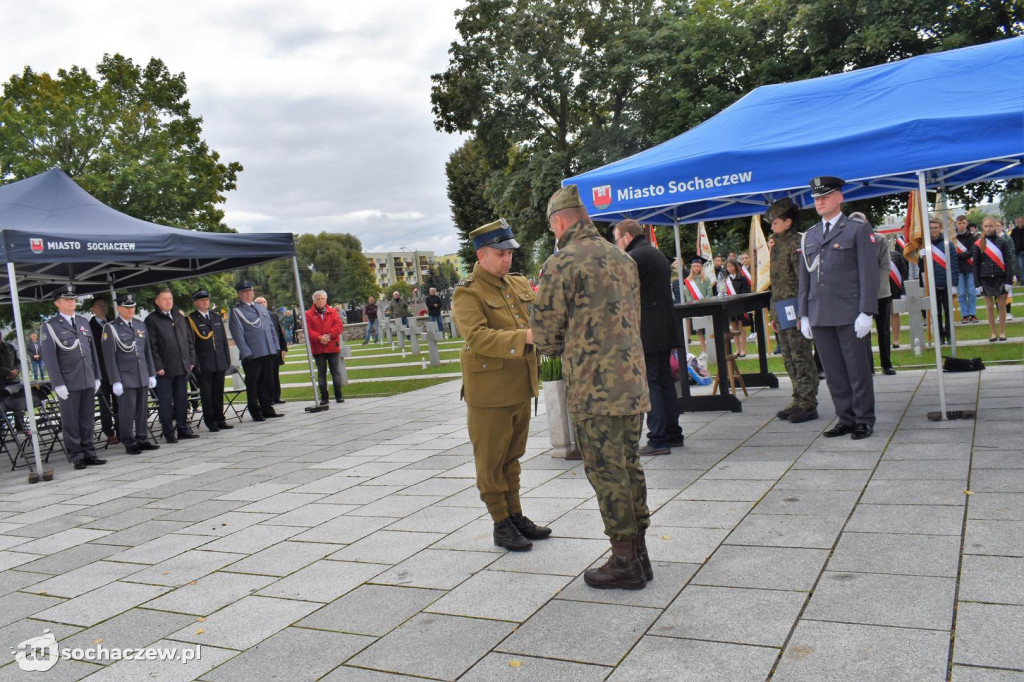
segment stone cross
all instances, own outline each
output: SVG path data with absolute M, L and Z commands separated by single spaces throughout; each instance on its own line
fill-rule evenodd
M 456 338 L 460 335 L 455 322 L 454 317 L 450 312 L 445 317 L 450 328 L 451 332 L 451 338 Z
M 913 339 L 918 339 L 923 349 L 926 338 L 924 333 L 923 318 L 921 313 L 930 310 L 930 303 L 925 289 L 915 280 L 907 279 L 905 283 L 905 297 L 892 301 L 892 308 L 896 313 L 909 313 L 910 346 L 913 347 Z
M 401 324 L 400 320 L 395 320 L 394 323 L 397 329 L 397 338 L 398 348 L 404 352 L 405 350 L 405 346 L 407 330 L 405 326 Z
M 443 338 L 443 332 L 437 328 L 436 322 L 428 322 L 425 337 L 428 343 L 429 355 L 429 362 L 430 366 L 435 367 L 440 366 L 440 361 L 438 345 L 438 340 Z
M 417 356 L 419 355 L 420 351 L 419 329 L 417 321 L 414 319 L 409 319 L 409 334 L 411 342 L 411 353 Z
M 394 346 L 393 329 L 393 322 L 389 319 L 384 319 L 380 321 L 383 329 L 382 338 L 386 336 L 386 344 Z
M 352 355 L 352 351 L 350 347 L 345 344 L 344 338 L 341 339 L 339 358 L 339 363 L 341 382 L 343 386 L 347 385 L 348 381 L 346 365 L 346 358 L 351 357 Z

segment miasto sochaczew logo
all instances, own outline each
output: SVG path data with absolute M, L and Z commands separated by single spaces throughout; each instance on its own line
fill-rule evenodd
M 595 208 L 603 210 L 612 204 L 612 189 L 610 185 L 603 185 L 605 186 L 594 187 L 592 191 L 593 201 Z
M 33 253 L 42 253 L 44 250 L 44 242 L 42 238 L 30 238 L 30 246 Z

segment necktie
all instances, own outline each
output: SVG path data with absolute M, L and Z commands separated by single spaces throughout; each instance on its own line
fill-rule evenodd
M 826 237 L 828 236 L 831 226 L 829 221 L 825 221 L 823 227 L 823 236 Z

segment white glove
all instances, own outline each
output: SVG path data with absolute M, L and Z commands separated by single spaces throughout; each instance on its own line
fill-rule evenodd
M 976 295 L 981 296 L 983 293 L 983 288 L 981 287 L 977 287 L 976 290 Z
M 101 384 L 101 380 L 97 379 L 94 383 L 94 391 L 99 391 Z
M 120 382 L 115 382 L 112 387 L 114 395 L 119 396 L 123 395 L 124 391 L 123 384 Z
M 869 315 L 864 313 L 860 313 L 854 322 L 854 328 L 857 338 L 863 338 L 870 333 L 872 322 L 872 317 Z
M 66 386 L 62 385 L 54 388 L 54 390 L 58 397 L 62 400 L 67 400 L 69 396 L 69 392 Z
M 801 333 L 809 340 L 813 338 L 811 328 L 808 317 L 801 317 L 800 320 L 800 325 L 799 325 Z
M 155 388 L 157 384 L 157 380 L 155 376 L 151 376 L 150 378 L 149 376 L 149 388 L 151 389 Z
M 1010 293 L 1012 293 L 1012 285 L 1008 284 L 1005 284 L 1004 287 L 1005 292 L 1009 294 Z

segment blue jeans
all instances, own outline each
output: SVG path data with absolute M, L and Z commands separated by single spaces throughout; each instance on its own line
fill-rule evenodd
M 973 272 L 959 274 L 958 289 L 958 294 L 961 316 L 975 316 L 976 312 L 977 296 L 974 281 Z
M 366 335 L 365 333 L 364 343 L 368 343 L 372 334 L 375 341 L 379 341 L 379 331 L 378 320 L 376 318 L 367 320 Z
M 440 333 L 444 334 L 445 330 L 444 324 L 441 315 L 428 315 L 428 322 L 435 322 Z
M 648 441 L 653 446 L 666 446 L 673 442 L 680 443 L 684 437 L 679 422 L 679 408 L 675 385 L 672 378 L 670 362 L 670 350 L 645 353 L 646 373 L 650 396 L 651 410 L 647 413 Z
M 289 345 L 294 343 L 294 328 L 286 328 L 285 331 L 286 341 Z
M 33 379 L 38 381 L 45 378 L 45 372 L 42 360 L 38 359 L 30 358 L 33 376 Z

